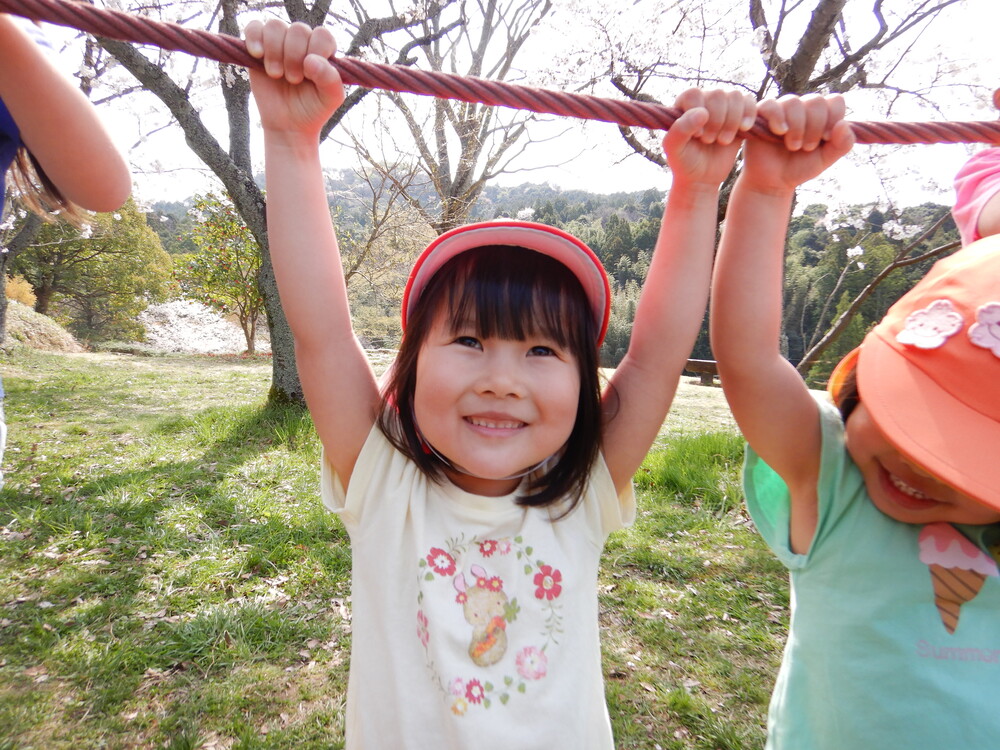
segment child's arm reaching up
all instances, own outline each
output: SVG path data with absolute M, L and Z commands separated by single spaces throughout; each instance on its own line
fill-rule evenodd
M 744 167 L 731 196 L 713 279 L 711 311 L 711 339 L 722 385 L 737 423 L 749 444 L 786 482 L 791 496 L 791 544 L 794 552 L 807 552 L 815 530 L 820 441 L 817 407 L 798 373 L 779 351 L 782 310 L 782 286 L 785 238 L 795 187 L 816 176 L 850 150 L 854 138 L 843 118 L 845 106 L 841 97 L 804 97 L 787 97 L 762 103 L 757 111 L 768 120 L 772 131 L 784 137 L 784 145 L 755 140 L 747 143 Z
M 20 131 L 20 139 L 62 195 L 68 200 L 85 209 L 104 212 L 116 210 L 127 200 L 131 191 L 131 178 L 127 164 L 107 133 L 93 105 L 73 82 L 58 69 L 44 49 L 22 29 L 12 16 L 0 13 L 0 97 Z
M 352 328 L 345 280 L 326 195 L 319 155 L 319 131 L 345 97 L 339 74 L 327 60 L 335 51 L 335 41 L 328 30 L 273 20 L 263 24 L 257 20 L 248 24 L 245 34 L 249 54 L 263 60 L 266 73 L 251 70 L 251 84 L 264 128 L 269 246 L 283 308 L 293 333 L 299 376 L 308 405 L 328 459 L 346 489 L 355 461 L 374 422 L 378 399 L 376 380 Z
M 675 106 L 685 111 L 664 137 L 664 147 L 673 178 L 654 254 L 636 313 L 627 354 L 612 377 L 606 397 L 606 423 L 602 450 L 616 487 L 621 488 L 630 481 L 662 425 L 704 317 L 714 249 L 720 185 L 730 171 L 742 142 L 737 135 L 753 126 L 757 104 L 752 96 L 743 93 L 692 89 L 680 95 Z

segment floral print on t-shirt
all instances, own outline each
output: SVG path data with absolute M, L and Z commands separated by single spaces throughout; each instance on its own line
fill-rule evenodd
M 530 693 L 531 686 L 546 677 L 553 649 L 558 647 L 563 625 L 561 596 L 565 585 L 564 571 L 534 556 L 534 550 L 521 536 L 498 538 L 466 537 L 462 536 L 428 548 L 418 562 L 419 569 L 416 633 L 425 654 L 429 671 L 455 716 L 463 716 L 470 710 L 491 708 L 498 702 L 505 706 L 514 695 Z M 451 667 L 441 665 L 435 655 L 441 655 Z M 464 655 L 455 647 L 456 642 L 465 647 Z M 434 612 L 442 613 L 436 622 Z

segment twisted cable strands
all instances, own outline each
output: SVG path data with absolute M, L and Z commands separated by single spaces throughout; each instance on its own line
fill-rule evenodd
M 338 70 L 345 84 L 521 109 L 539 113 L 574 117 L 658 130 L 668 129 L 681 114 L 679 109 L 649 103 L 608 99 L 588 95 L 574 94 L 444 73 L 370 62 L 348 57 L 333 57 L 330 61 Z M 262 68 L 261 62 L 249 55 L 241 39 L 102 8 L 73 0 L 0 0 L 0 11 L 85 31 L 100 37 L 161 47 L 243 67 Z M 1000 143 L 1000 121 L 940 122 L 870 122 L 850 121 L 857 143 L 874 144 Z M 759 118 L 747 137 L 776 140 L 764 121 Z

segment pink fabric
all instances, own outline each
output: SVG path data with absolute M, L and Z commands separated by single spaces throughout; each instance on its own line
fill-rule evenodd
M 1000 148 L 989 148 L 974 155 L 962 166 L 955 178 L 956 200 L 952 213 L 961 236 L 963 246 L 981 238 L 978 229 L 979 218 L 985 204 L 1000 191 Z

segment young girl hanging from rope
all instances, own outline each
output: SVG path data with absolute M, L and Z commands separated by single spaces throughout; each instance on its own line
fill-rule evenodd
M 937 263 L 923 280 L 897 302 L 857 349 L 840 363 L 829 384 L 833 402 L 810 390 L 779 350 L 785 232 L 795 187 L 818 174 L 853 145 L 840 97 L 814 98 L 763 102 L 758 110 L 786 145 L 748 141 L 744 168 L 732 194 L 713 278 L 711 332 L 721 380 L 732 411 L 749 444 L 744 480 L 748 506 L 761 533 L 791 573 L 792 601 L 791 628 L 770 709 L 768 749 L 781 750 L 888 748 L 928 749 L 994 747 L 1000 734 L 996 697 L 1000 650 L 1000 582 L 994 558 L 1000 538 L 1000 401 L 997 397 L 1000 366 L 1000 238 L 984 239 Z
M 131 191 L 131 177 L 126 163 L 106 133 L 91 104 L 73 82 L 60 72 L 42 46 L 39 30 L 21 19 L 0 13 L 0 223 L 4 220 L 7 175 L 11 176 L 20 204 L 45 216 L 55 211 L 72 220 L 80 219 L 77 206 L 96 211 L 110 211 L 122 206 Z M 4 390 L 0 378 L 0 463 L 3 457 L 6 440 L 6 426 L 3 409 Z M 0 260 L 0 294 L 5 286 L 6 258 Z M 0 488 L 4 481 L 0 470 Z
M 381 390 L 355 336 L 318 153 L 318 131 L 345 97 L 338 73 L 326 60 L 336 51 L 329 31 L 271 21 L 246 28 L 247 47 L 266 67 L 250 77 L 264 128 L 270 248 L 284 309 L 294 333 L 299 375 L 323 447 L 322 498 L 339 515 L 351 536 L 353 560 L 352 652 L 346 714 L 348 748 L 612 748 L 611 727 L 603 693 L 596 585 L 600 554 L 606 535 L 634 520 L 631 479 L 660 428 L 704 314 L 713 248 L 719 186 L 740 148 L 734 136 L 754 124 L 755 102 L 741 93 L 688 91 L 677 104 L 686 111 L 664 140 L 674 177 L 661 231 L 633 328 L 630 350 L 602 392 L 598 374 L 598 351 L 611 311 L 607 278 L 597 257 L 579 240 L 551 227 L 509 220 L 462 226 L 437 238 L 421 255 L 411 273 L 403 301 L 404 338 L 389 378 Z

